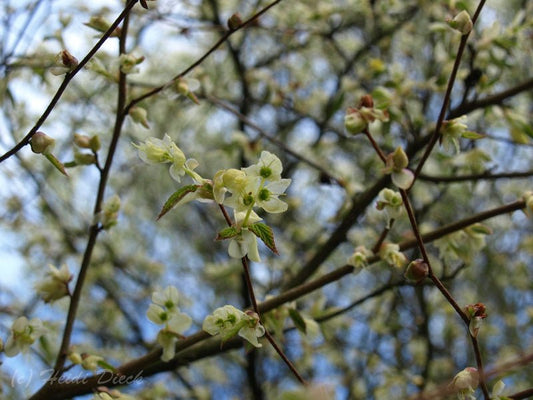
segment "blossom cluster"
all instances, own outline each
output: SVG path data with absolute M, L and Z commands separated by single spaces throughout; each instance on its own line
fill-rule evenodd
M 194 181 L 196 185 L 186 186 L 180 189 L 171 196 L 163 208 L 160 217 L 166 213 L 178 203 L 184 203 L 193 200 L 213 200 L 217 203 L 233 209 L 234 219 L 232 226 L 219 232 L 217 240 L 229 240 L 228 252 L 231 257 L 240 258 L 247 256 L 251 261 L 260 261 L 257 240 L 258 236 L 273 252 L 278 253 L 274 243 L 272 230 L 267 225 L 260 223 L 262 219 L 255 211 L 261 209 L 268 213 L 281 213 L 287 210 L 288 205 L 279 198 L 284 195 L 286 190 L 291 183 L 291 179 L 283 179 L 281 175 L 283 168 L 281 161 L 277 156 L 267 151 L 262 152 L 257 163 L 245 168 L 237 169 L 232 168 L 218 171 L 212 180 L 202 178 L 194 169 L 199 165 L 195 159 L 187 159 L 182 151 L 166 133 L 163 140 L 151 137 L 143 143 L 134 145 L 138 150 L 140 159 L 149 164 L 164 163 L 170 163 L 170 176 L 180 183 L 182 176 L 187 175 Z

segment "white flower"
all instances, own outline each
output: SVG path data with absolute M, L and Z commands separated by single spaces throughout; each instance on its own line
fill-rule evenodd
M 476 368 L 471 367 L 467 367 L 456 375 L 451 383 L 452 387 L 458 391 L 459 397 L 461 399 L 475 400 L 474 392 L 477 387 L 479 383 L 479 374 Z
M 267 151 L 262 151 L 258 163 L 243 169 L 247 175 L 251 177 L 255 176 L 270 181 L 279 181 L 281 178 L 281 173 L 283 169 L 281 162 L 277 156 Z
M 403 210 L 403 201 L 400 193 L 390 189 L 386 188 L 381 190 L 378 196 L 376 207 L 379 210 L 385 210 L 389 218 L 398 218 L 402 214 Z
M 407 259 L 405 255 L 399 251 L 399 245 L 392 243 L 386 243 L 381 246 L 379 253 L 380 258 L 386 262 L 391 266 L 398 267 L 403 267 L 407 263 Z
M 179 298 L 179 293 L 176 287 L 168 285 L 164 290 L 158 291 L 153 292 L 152 297 L 152 303 L 163 306 L 170 310 L 177 306 Z
M 181 312 L 178 306 L 179 294 L 178 290 L 173 286 L 169 286 L 162 290 L 153 292 L 152 297 L 152 302 L 147 312 L 147 317 L 153 322 L 159 325 L 165 325 L 159 332 L 157 338 L 158 343 L 163 347 L 163 353 L 161 359 L 164 361 L 168 361 L 174 357 L 175 351 L 175 344 L 178 338 L 192 325 L 192 318 L 186 314 Z
M 134 144 L 134 146 L 138 149 L 139 157 L 148 164 L 167 163 L 172 163 L 169 170 L 171 177 L 180 183 L 181 178 L 185 173 L 185 168 L 186 158 L 183 152 L 172 140 L 168 134 L 165 135 L 163 140 L 152 137 L 148 138 L 145 142 L 138 145 Z
M 241 258 L 247 255 L 250 260 L 253 261 L 260 262 L 261 261 L 258 250 L 257 237 L 251 232 L 247 229 L 243 228 L 240 233 L 240 234 L 231 239 L 229 245 L 228 249 L 228 253 L 231 257 L 236 258 Z
M 355 249 L 353 254 L 348 258 L 347 263 L 355 268 L 354 273 L 360 272 L 360 270 L 368 265 L 368 257 L 371 257 L 373 253 L 364 246 L 359 246 L 355 248 Z
M 266 211 L 270 213 L 279 213 L 283 212 L 287 210 L 288 206 L 285 202 L 279 200 L 278 196 L 282 195 L 290 184 L 292 179 L 282 179 L 277 181 L 269 183 L 263 187 L 258 190 L 256 198 L 256 204 L 261 207 Z
M 41 296 L 45 302 L 51 302 L 61 298 L 69 294 L 68 284 L 72 278 L 72 275 L 67 267 L 64 263 L 59 270 L 54 266 L 50 264 L 49 266 L 49 270 L 46 277 L 35 285 L 35 289 Z
M 41 320 L 34 318 L 29 321 L 26 317 L 22 316 L 15 320 L 11 328 L 11 334 L 5 344 L 4 351 L 7 357 L 13 357 L 20 352 L 24 352 L 28 350 L 31 345 L 41 336 L 44 334 L 44 328 Z
M 202 329 L 211 335 L 221 335 L 223 341 L 227 340 L 237 334 L 248 341 L 256 347 L 262 347 L 256 338 L 263 336 L 265 332 L 264 327 L 260 324 L 259 317 L 253 312 L 249 312 L 245 313 L 230 305 L 226 305 L 216 309 L 213 314 L 206 317 L 203 323 Z

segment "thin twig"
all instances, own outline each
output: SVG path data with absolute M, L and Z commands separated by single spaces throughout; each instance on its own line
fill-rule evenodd
M 56 93 L 43 113 L 34 126 L 22 140 L 20 141 L 12 148 L 0 157 L 0 163 L 7 159 L 17 152 L 23 147 L 28 144 L 33 136 L 47 119 L 59 101 L 71 81 L 75 76 L 89 61 L 96 53 L 104 43 L 111 35 L 137 2 L 139 0 L 129 0 L 124 9 L 114 22 L 95 45 L 71 72 L 67 73 L 62 83 L 56 92 Z
M 468 39 L 470 32 L 462 36 L 455 60 L 452 71 L 449 78 L 443 102 L 437 121 L 434 133 L 414 173 L 416 179 L 420 173 L 426 161 L 433 149 L 440 136 L 440 130 L 444 121 L 449 104 L 453 87 L 455 82 L 456 77 Z M 484 5 L 486 0 L 481 0 L 471 21 L 475 24 Z

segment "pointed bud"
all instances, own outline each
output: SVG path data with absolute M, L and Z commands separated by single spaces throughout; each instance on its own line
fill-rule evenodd
M 241 17 L 239 13 L 235 13 L 228 19 L 227 23 L 229 30 L 232 31 L 236 30 L 242 23 L 242 21 Z
M 31 139 L 30 144 L 32 152 L 39 154 L 45 154 L 50 153 L 55 143 L 55 140 L 44 133 L 38 130 Z
M 403 149 L 404 148 L 398 147 L 396 149 L 392 155 L 392 167 L 394 171 L 400 171 L 408 166 L 409 162 L 409 160 Z
M 143 108 L 139 107 L 135 106 L 137 107 L 132 107 L 129 112 L 130 117 L 134 120 L 133 121 L 142 125 L 149 130 L 149 126 L 147 118 L 147 111 Z
M 429 272 L 429 268 L 426 262 L 422 259 L 416 259 L 410 263 L 407 267 L 404 275 L 406 279 L 420 283 L 423 279 L 427 277 Z

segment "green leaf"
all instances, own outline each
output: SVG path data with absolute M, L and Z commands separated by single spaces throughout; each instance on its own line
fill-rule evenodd
M 238 235 L 240 231 L 236 228 L 232 226 L 233 227 L 229 227 L 225 228 L 218 232 L 217 237 L 214 239 L 218 241 L 229 239 L 234 237 Z
M 187 194 L 195 192 L 199 187 L 196 185 L 189 185 L 179 189 L 171 195 L 165 203 L 162 209 L 157 218 L 158 220 L 167 213 L 179 203 Z
M 294 324 L 297 329 L 305 334 L 307 333 L 307 328 L 305 320 L 303 318 L 299 312 L 295 309 L 290 308 L 289 311 L 289 315 Z
M 278 251 L 275 244 L 274 235 L 272 229 L 267 225 L 263 223 L 257 222 L 247 227 L 252 232 L 275 254 L 279 255 Z
M 470 131 L 465 131 L 461 136 L 464 138 L 474 140 L 480 139 L 485 137 L 485 135 L 476 132 Z

